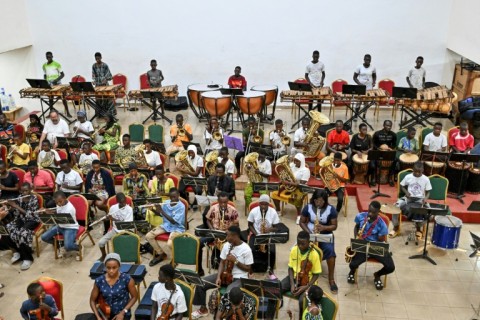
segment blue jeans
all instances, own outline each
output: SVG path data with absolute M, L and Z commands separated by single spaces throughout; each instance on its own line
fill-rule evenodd
M 41 235 L 41 239 L 45 242 L 50 244 L 54 244 L 54 237 L 58 234 L 62 234 L 64 238 L 64 247 L 66 251 L 78 251 L 79 248 L 75 241 L 76 241 L 76 235 L 79 229 L 70 229 L 54 226 Z

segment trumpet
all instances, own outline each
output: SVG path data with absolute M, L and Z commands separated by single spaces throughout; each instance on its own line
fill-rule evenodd
M 177 124 L 177 136 L 179 137 L 183 137 L 186 135 L 186 131 L 185 129 L 183 124 L 181 127 L 180 126 L 179 128 Z

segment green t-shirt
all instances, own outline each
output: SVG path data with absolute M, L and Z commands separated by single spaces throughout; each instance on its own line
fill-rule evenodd
M 48 62 L 44 64 L 43 65 L 43 69 L 44 73 L 46 76 L 46 81 L 51 82 L 59 77 L 62 72 L 62 70 L 61 66 L 58 62 L 54 61 L 53 61 L 49 64 Z

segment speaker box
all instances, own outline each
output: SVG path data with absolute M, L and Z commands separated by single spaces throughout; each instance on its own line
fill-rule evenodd
M 188 104 L 187 99 L 185 96 L 179 96 L 177 100 L 166 100 L 165 103 L 165 109 L 169 111 L 176 111 L 185 110 L 188 108 Z

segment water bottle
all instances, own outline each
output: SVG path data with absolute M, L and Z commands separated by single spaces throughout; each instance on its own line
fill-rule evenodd
M 13 94 L 9 94 L 9 108 L 14 109 L 16 108 L 16 104 L 14 99 L 12 95 Z
M 8 105 L 9 105 L 7 96 L 6 96 L 3 87 L 1 90 L 1 95 L 0 99 L 2 106 L 2 111 L 7 111 L 8 109 Z

